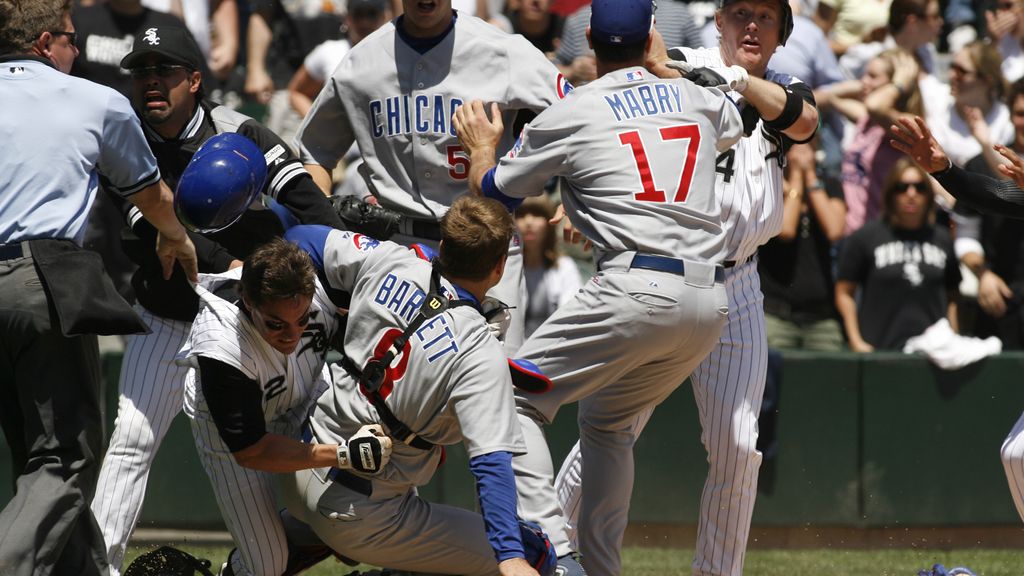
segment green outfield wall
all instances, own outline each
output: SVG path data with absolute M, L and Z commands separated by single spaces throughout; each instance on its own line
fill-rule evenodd
M 778 453 L 762 467 L 763 481 L 754 516 L 755 525 L 770 527 L 819 525 L 860 527 L 1005 525 L 1019 523 L 999 460 L 999 446 L 1024 409 L 1024 353 L 1006 353 L 952 373 L 939 370 L 922 358 L 883 353 L 869 355 L 793 353 L 784 354 L 776 421 Z M 636 447 L 636 479 L 630 517 L 634 523 L 695 524 L 706 465 L 697 413 L 689 383 L 684 383 L 657 411 Z M 195 454 L 187 419 L 179 414 L 160 451 L 151 475 L 140 525 L 156 528 L 215 529 L 223 527 L 211 490 Z M 465 454 L 461 447 L 452 447 L 435 480 L 420 493 L 431 499 L 472 508 L 475 496 Z M 576 440 L 575 406 L 564 407 L 546 433 L 558 463 Z M 107 434 L 112 428 L 116 409 L 119 354 L 104 355 L 107 397 Z M 12 492 L 9 451 L 0 450 L 0 503 L 6 503 Z

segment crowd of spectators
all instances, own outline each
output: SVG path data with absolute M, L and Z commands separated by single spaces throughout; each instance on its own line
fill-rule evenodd
M 995 167 L 1001 160 L 991 144 L 1007 144 L 1024 154 L 1024 85 L 1016 83 L 1024 74 L 1024 2 L 1017 0 L 978 2 L 926 0 L 792 0 L 796 28 L 789 43 L 776 53 L 770 66 L 800 78 L 814 90 L 823 118 L 815 142 L 791 148 L 787 158 L 784 225 L 781 234 L 761 250 L 759 267 L 764 287 L 769 339 L 773 347 L 830 350 L 900 349 L 904 341 L 944 316 L 967 335 L 998 335 L 1009 349 L 1024 347 L 1024 254 L 1024 231 L 1000 218 L 958 209 L 950 194 L 924 174 L 919 185 L 906 186 L 910 171 L 889 143 L 889 126 L 900 117 L 921 115 L 956 165 L 999 177 Z M 117 63 L 131 48 L 131 36 L 154 25 L 183 24 L 191 30 L 205 57 L 205 96 L 259 118 L 288 143 L 322 85 L 348 49 L 402 10 L 397 0 L 80 0 L 74 15 L 80 53 L 72 73 L 126 91 L 130 83 Z M 581 85 L 595 78 L 594 57 L 585 40 L 590 8 L 586 0 L 459 0 L 454 7 L 524 37 L 548 55 L 570 81 Z M 658 3 L 656 26 L 670 47 L 717 44 L 712 18 L 716 2 L 668 0 Z M 118 256 L 119 217 L 98 201 L 86 240 L 89 246 L 100 251 L 124 294 L 130 297 L 130 263 Z M 554 240 L 561 234 L 537 229 L 526 253 L 538 268 L 530 288 L 549 291 L 557 288 L 539 279 L 558 276 L 565 291 L 576 291 Z M 358 174 L 358 149 L 335 173 L 336 193 L 371 196 Z M 894 213 L 910 194 L 923 201 L 926 218 L 908 228 Z M 879 300 L 891 306 L 932 303 L 913 323 L 878 310 Z M 892 264 L 879 244 L 901 242 L 905 263 L 885 282 L 877 275 Z M 545 292 L 533 300 L 534 314 L 550 313 L 562 296 Z M 931 249 L 950 255 L 934 282 L 928 281 Z M 520 214 L 520 223 L 539 219 L 553 207 L 537 204 Z M 963 268 L 963 291 L 951 284 Z M 591 264 L 581 260 L 571 271 L 587 270 Z M 570 248 L 573 257 L 589 255 Z M 934 244 L 917 237 L 938 238 Z

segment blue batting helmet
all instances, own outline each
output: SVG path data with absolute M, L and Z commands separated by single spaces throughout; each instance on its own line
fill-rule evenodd
M 268 173 L 263 153 L 250 139 L 235 133 L 222 133 L 209 138 L 195 153 L 181 176 L 174 193 L 174 205 L 178 218 L 185 227 L 195 232 L 206 233 L 222 230 L 239 219 L 244 212 L 258 197 L 264 186 Z

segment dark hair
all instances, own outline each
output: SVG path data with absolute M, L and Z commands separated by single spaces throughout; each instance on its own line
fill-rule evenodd
M 903 29 L 909 16 L 915 16 L 921 19 L 925 18 L 927 6 L 929 3 L 937 0 L 893 0 L 889 12 L 888 28 L 891 33 L 895 34 Z
M 1006 105 L 1012 109 L 1012 107 L 1017 98 L 1024 95 L 1024 78 L 1021 78 L 1011 84 L 1006 97 Z
M 245 260 L 241 277 L 242 292 L 249 305 L 259 307 L 268 302 L 293 298 L 299 296 L 313 296 L 315 289 L 316 270 L 308 254 L 297 246 L 281 238 L 276 238 L 254 250 Z
M 539 216 L 548 222 L 554 215 L 555 208 L 551 201 L 542 196 L 527 198 L 515 211 L 514 215 L 516 219 L 529 215 Z M 546 224 L 545 232 L 541 246 L 543 260 L 545 269 L 556 267 L 560 254 L 557 247 L 557 239 L 552 226 Z
M 883 202 L 882 215 L 891 226 L 895 217 L 895 205 L 897 194 L 896 189 L 901 180 L 903 175 L 908 169 L 916 171 L 921 176 L 922 184 L 920 190 L 928 195 L 928 205 L 926 210 L 929 214 L 928 222 L 934 221 L 935 195 L 929 175 L 924 170 L 914 163 L 912 159 L 906 156 L 901 156 L 896 162 L 886 177 L 883 185 L 882 198 Z
M 609 63 L 622 63 L 631 62 L 644 59 L 646 49 L 647 37 L 642 41 L 637 43 L 621 44 L 616 44 L 606 43 L 593 39 L 591 41 L 597 60 Z
M 0 55 L 29 53 L 33 44 L 42 33 L 62 30 L 64 19 L 71 13 L 72 5 L 71 0 L 0 0 Z
M 472 280 L 481 280 L 487 277 L 507 254 L 508 246 L 514 232 L 514 224 L 511 215 L 503 205 L 495 200 L 471 195 L 463 195 L 455 200 L 440 222 L 442 240 L 436 262 L 441 273 L 451 277 Z

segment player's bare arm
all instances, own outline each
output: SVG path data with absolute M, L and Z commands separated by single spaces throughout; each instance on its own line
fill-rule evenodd
M 180 262 L 188 278 L 194 282 L 197 278 L 197 259 L 195 248 L 173 210 L 173 195 L 165 183 L 161 180 L 128 198 L 159 231 L 156 250 L 162 265 L 165 279 L 170 278 L 175 260 Z
M 498 565 L 501 576 L 539 576 L 538 572 L 523 558 L 510 558 L 499 563 Z
M 486 172 L 496 165 L 496 149 L 504 131 L 504 127 L 497 103 L 491 103 L 489 118 L 483 101 L 474 100 L 457 108 L 452 121 L 461 144 L 470 158 L 469 179 L 471 193 L 482 196 L 482 182 Z
M 304 167 L 324 194 L 330 196 L 331 194 L 333 182 L 330 172 L 324 167 L 322 165 L 308 163 L 310 164 L 304 164 Z
M 755 107 L 762 118 L 767 122 L 779 119 L 788 113 L 787 106 L 792 106 L 792 99 L 800 97 L 788 91 L 779 84 L 754 76 L 748 76 L 746 89 L 739 91 L 748 102 Z M 813 105 L 806 101 L 801 99 L 801 109 L 798 117 L 786 128 L 782 128 L 781 132 L 795 141 L 805 141 L 815 133 L 818 123 L 818 111 Z
M 278 434 L 267 433 L 254 444 L 233 453 L 238 464 L 246 468 L 276 473 L 284 473 L 313 468 L 334 467 L 350 470 L 354 469 L 366 473 L 377 473 L 389 461 L 392 448 L 392 440 L 384 434 L 380 425 L 366 425 L 350 438 L 347 445 L 331 444 L 310 444 Z

